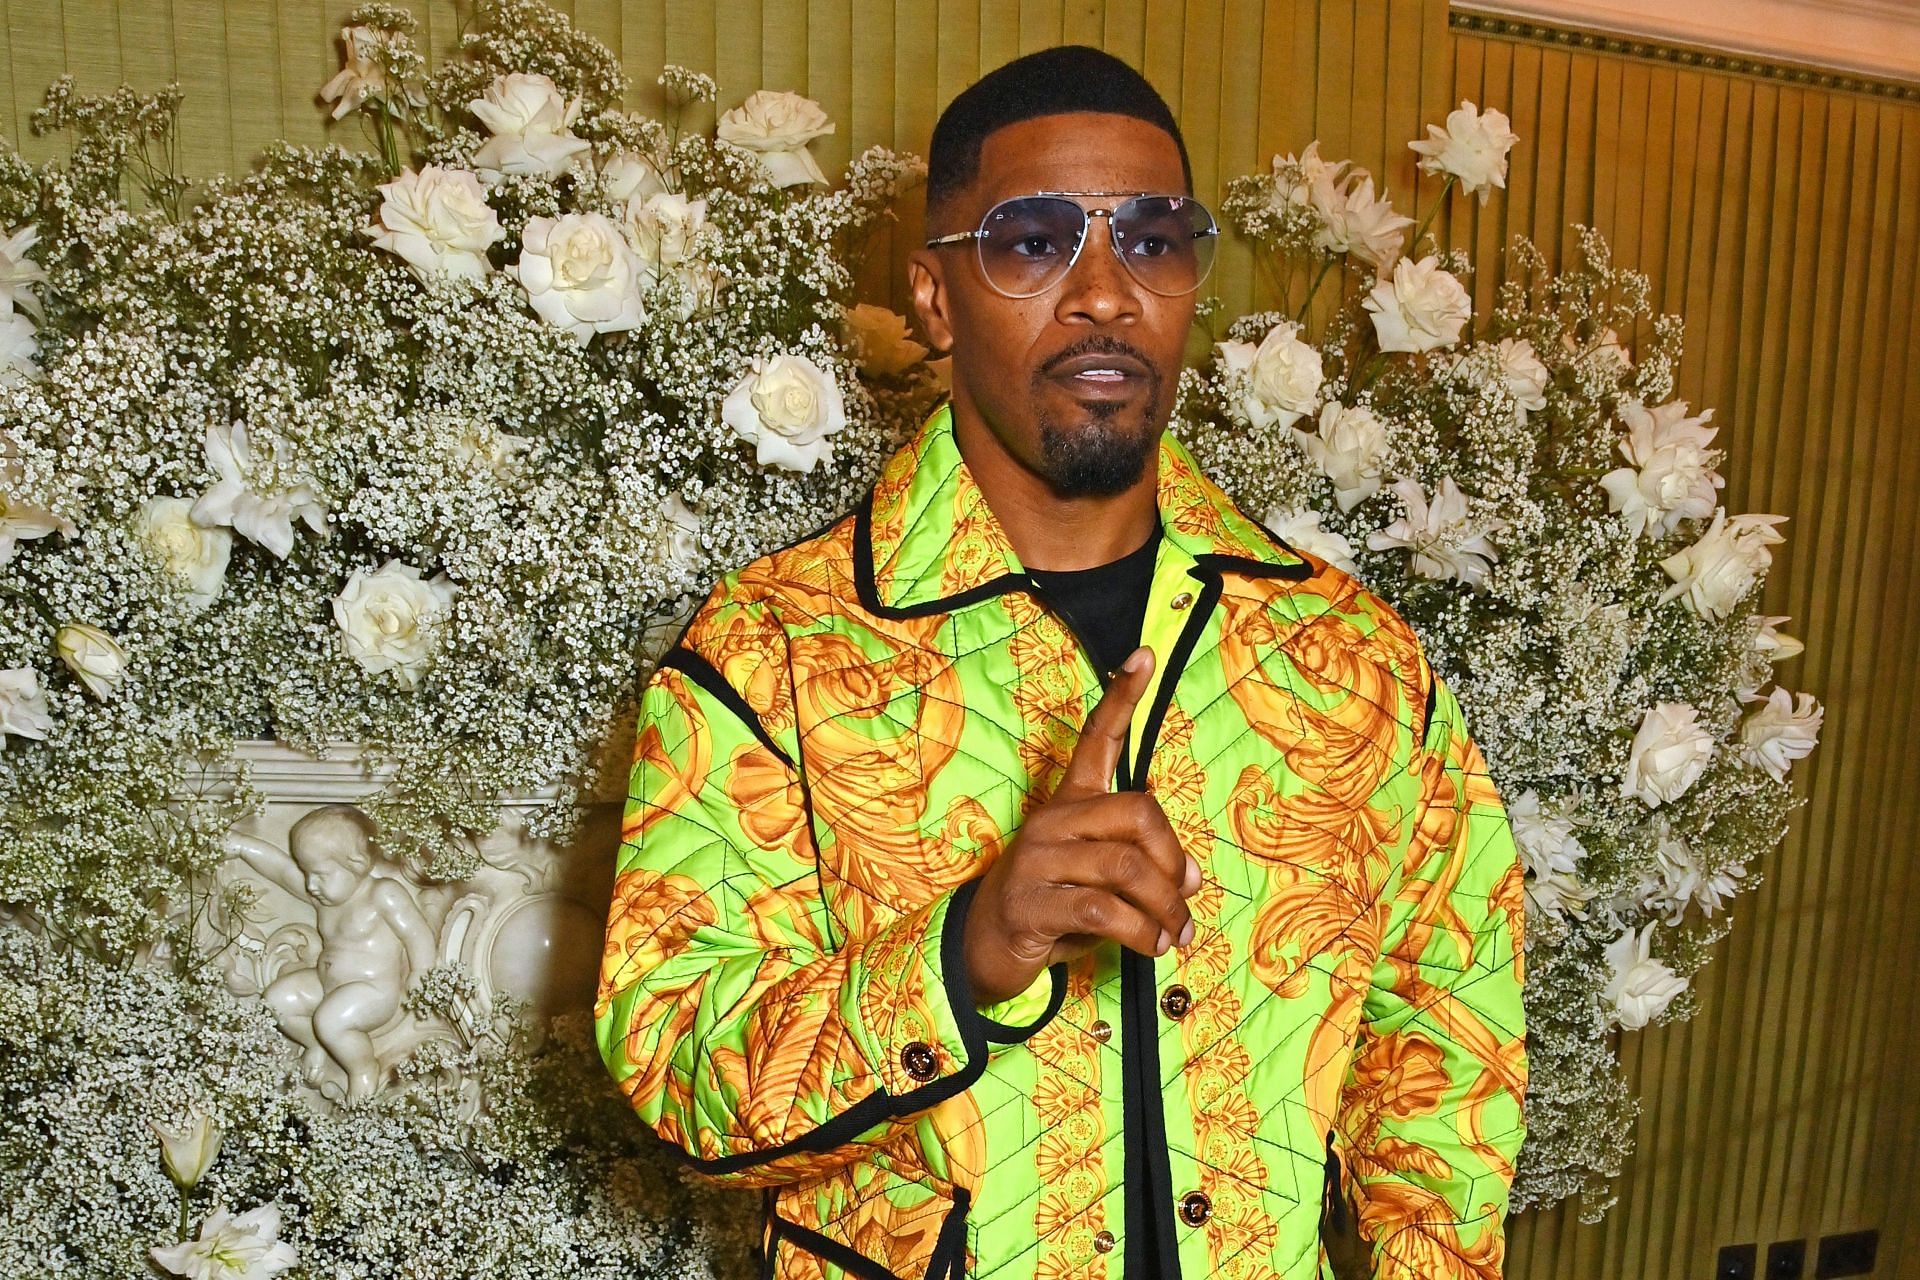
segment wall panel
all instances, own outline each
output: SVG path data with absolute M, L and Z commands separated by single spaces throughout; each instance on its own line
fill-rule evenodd
M 1909 741 L 1920 703 L 1911 655 L 1920 644 L 1920 121 L 1920 92 L 1889 92 L 1454 13 L 1438 0 L 658 0 L 564 0 L 560 7 L 620 54 L 634 80 L 632 106 L 655 107 L 660 64 L 673 60 L 718 76 L 724 109 L 759 87 L 796 89 L 820 100 L 838 129 L 815 146 L 829 172 L 872 142 L 923 152 L 938 110 L 977 75 L 1025 51 L 1061 40 L 1099 43 L 1146 72 L 1179 111 L 1202 194 L 1312 140 L 1370 169 L 1408 214 L 1424 217 L 1434 184 L 1418 182 L 1407 143 L 1462 98 L 1507 111 L 1521 137 L 1506 191 L 1484 204 L 1453 200 L 1434 233 L 1477 254 L 1476 305 L 1491 303 L 1503 245 L 1525 233 L 1560 260 L 1583 222 L 1607 233 L 1622 260 L 1652 273 L 1661 309 L 1683 311 L 1690 329 L 1679 394 L 1717 410 L 1732 506 L 1793 516 L 1767 599 L 1810 645 L 1787 678 L 1827 700 L 1825 744 L 1796 777 L 1809 802 L 1699 984 L 1699 1018 L 1625 1038 L 1621 1056 L 1644 1102 L 1634 1156 L 1607 1222 L 1583 1226 L 1569 1207 L 1514 1221 L 1510 1275 L 1560 1279 L 1708 1276 L 1717 1246 L 1880 1226 L 1883 1278 L 1920 1264 L 1920 1071 L 1907 1045 L 1920 1019 L 1920 916 L 1914 844 L 1920 769 Z M 338 66 L 337 29 L 352 0 L 0 0 L 0 130 L 37 158 L 59 145 L 24 133 L 46 83 L 67 69 L 92 93 L 125 78 L 148 90 L 178 76 L 187 88 L 185 162 L 193 175 L 243 165 L 268 137 L 364 142 L 357 122 L 330 126 L 315 93 Z M 860 277 L 867 296 L 905 309 L 902 259 L 922 228 L 917 194 L 880 235 Z M 1242 245 L 1228 243 L 1215 282 L 1235 312 L 1269 300 Z M 413 0 L 435 57 L 452 50 L 464 4 Z

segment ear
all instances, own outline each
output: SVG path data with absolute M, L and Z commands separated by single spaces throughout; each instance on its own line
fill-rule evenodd
M 950 354 L 953 348 L 954 340 L 947 288 L 943 273 L 944 265 L 935 249 L 920 247 L 910 253 L 907 260 L 907 272 L 913 307 L 932 346 L 938 354 Z

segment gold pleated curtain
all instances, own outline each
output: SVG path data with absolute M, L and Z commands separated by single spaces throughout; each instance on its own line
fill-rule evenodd
M 1436 226 L 1476 256 L 1476 307 L 1490 305 L 1507 237 L 1527 234 L 1558 260 L 1581 222 L 1603 231 L 1620 261 L 1649 272 L 1659 309 L 1683 313 L 1689 327 L 1679 395 L 1714 412 L 1726 448 L 1729 507 L 1791 515 L 1766 602 L 1809 646 L 1784 677 L 1827 702 L 1824 743 L 1794 776 L 1809 801 L 1699 983 L 1701 1012 L 1694 1022 L 1627 1035 L 1621 1053 L 1644 1109 L 1618 1205 L 1603 1224 L 1582 1226 L 1569 1208 L 1515 1218 L 1508 1274 L 1533 1280 L 1711 1276 L 1718 1247 L 1879 1227 L 1881 1278 L 1920 1269 L 1920 1068 L 1910 1048 L 1920 1016 L 1920 909 L 1916 910 L 1916 655 L 1920 639 L 1920 91 L 1489 20 L 1433 0 L 1066 0 L 1030 4 L 948 0 L 662 3 L 652 0 L 560 0 L 578 23 L 619 52 L 636 83 L 632 106 L 653 106 L 657 68 L 670 61 L 715 74 L 726 107 L 760 86 L 798 90 L 820 101 L 839 127 L 814 147 L 828 170 L 872 142 L 923 152 L 940 107 L 981 73 L 1031 49 L 1065 41 L 1099 44 L 1144 70 L 1178 112 L 1202 195 L 1311 141 L 1380 175 L 1403 211 L 1422 217 L 1436 184 L 1418 184 L 1406 143 L 1463 97 L 1508 112 L 1520 137 L 1506 191 L 1485 205 L 1455 201 Z M 357 125 L 328 127 L 314 93 L 338 66 L 337 33 L 349 0 L 0 0 L 0 125 L 33 158 L 58 144 L 26 136 L 26 118 L 50 80 L 70 69 L 84 91 L 183 82 L 186 164 L 193 175 L 245 166 L 269 138 L 357 140 Z M 902 258 L 921 228 L 917 202 L 863 269 L 866 295 L 905 310 Z M 1264 303 L 1244 250 L 1229 244 L 1215 280 L 1232 311 Z M 416 0 L 424 44 L 442 56 L 457 38 L 458 12 L 448 0 Z

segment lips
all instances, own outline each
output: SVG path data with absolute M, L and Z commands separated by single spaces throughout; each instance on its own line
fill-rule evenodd
M 1142 362 L 1131 356 L 1115 353 L 1094 353 L 1068 359 L 1055 368 L 1049 375 L 1057 379 L 1087 383 L 1117 383 L 1130 379 L 1147 377 L 1148 369 Z

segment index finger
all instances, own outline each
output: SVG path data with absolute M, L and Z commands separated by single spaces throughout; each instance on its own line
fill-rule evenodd
M 1155 663 L 1152 648 L 1140 646 L 1128 655 L 1086 722 L 1056 793 L 1101 794 L 1108 792 L 1126 742 L 1133 712 L 1149 683 Z

